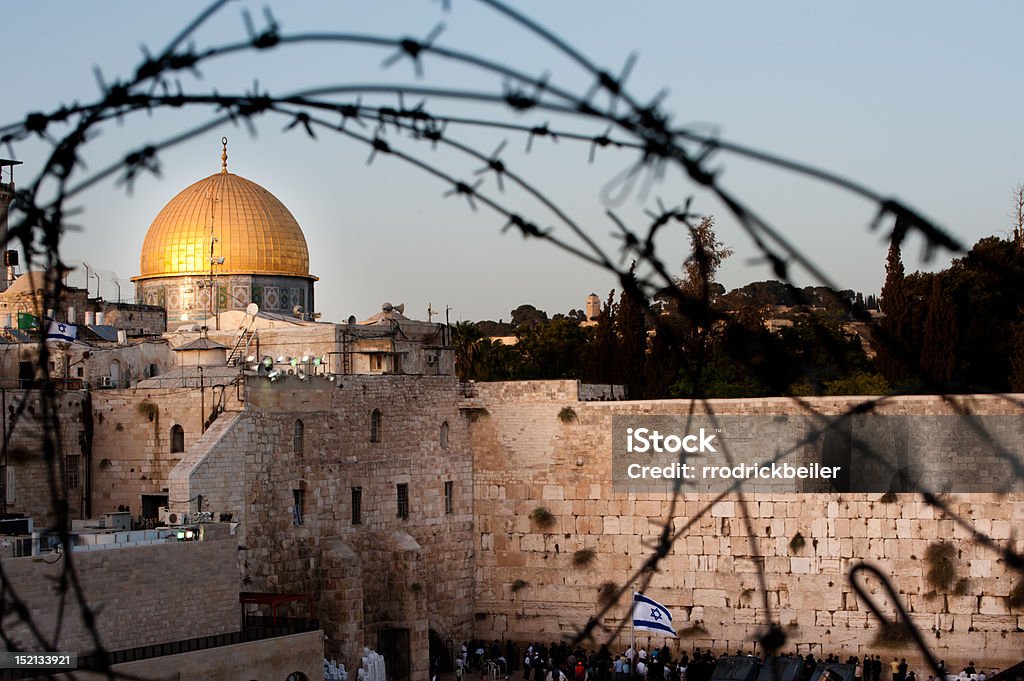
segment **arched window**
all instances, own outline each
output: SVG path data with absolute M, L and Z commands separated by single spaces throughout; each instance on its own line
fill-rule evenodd
M 309 681 L 309 677 L 302 672 L 296 671 L 291 674 L 287 677 L 286 681 Z
M 381 441 L 381 413 L 379 409 L 374 409 L 371 414 L 370 431 L 370 442 L 377 443 Z
M 447 421 L 442 423 L 440 430 L 440 447 L 443 449 L 447 449 L 449 444 L 449 425 Z
M 301 419 L 297 419 L 294 424 L 293 450 L 295 454 L 302 455 L 304 450 L 304 424 Z
M 184 436 L 184 431 L 182 425 L 176 424 L 170 428 L 170 453 L 180 453 L 185 451 Z

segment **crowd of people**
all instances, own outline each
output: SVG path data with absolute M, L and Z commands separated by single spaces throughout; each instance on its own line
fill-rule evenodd
M 668 646 L 650 649 L 629 647 L 621 653 L 612 653 L 606 644 L 595 650 L 584 650 L 581 646 L 571 647 L 566 642 L 546 644 L 532 643 L 522 650 L 510 641 L 485 644 L 479 641 L 463 643 L 455 664 L 457 681 L 462 681 L 465 674 L 479 674 L 482 679 L 490 675 L 506 679 L 521 672 L 523 681 L 628 681 L 636 676 L 646 681 L 710 681 L 716 665 L 723 658 L 747 657 L 754 660 L 756 676 L 765 665 L 765 659 L 753 652 L 739 650 L 720 654 L 698 648 L 673 655 Z M 884 662 L 880 655 L 849 656 L 845 660 L 833 653 L 825 656 L 809 654 L 784 654 L 778 657 L 788 665 L 796 659 L 801 664 L 799 681 L 809 681 L 819 666 L 844 664 L 853 667 L 853 681 L 943 681 L 956 676 L 973 681 L 986 681 L 996 670 L 987 675 L 971 661 L 961 672 L 947 670 L 945 661 L 940 662 L 945 678 L 936 679 L 932 673 L 920 675 L 908 665 L 906 659 L 894 658 L 891 663 Z

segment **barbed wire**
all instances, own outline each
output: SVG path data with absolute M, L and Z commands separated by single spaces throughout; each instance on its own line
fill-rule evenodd
M 648 311 L 653 296 L 667 293 L 685 316 L 704 326 L 726 318 L 708 299 L 682 291 L 659 249 L 659 238 L 676 227 L 692 233 L 700 219 L 696 193 L 685 197 L 681 205 L 668 209 L 660 200 L 646 211 L 650 221 L 635 228 L 610 206 L 605 215 L 619 242 L 616 252 L 602 246 L 596 234 L 503 155 L 510 138 L 524 140 L 525 154 L 533 153 L 536 140 L 560 142 L 591 164 L 598 152 L 635 155 L 620 174 L 610 180 L 603 194 L 613 207 L 635 192 L 642 199 L 670 166 L 680 169 L 696 189 L 708 192 L 726 208 L 779 280 L 792 284 L 795 267 L 822 286 L 839 289 L 828 273 L 737 193 L 727 188 L 710 161 L 726 153 L 825 183 L 875 204 L 875 217 L 866 228 L 870 232 L 895 219 L 903 233 L 919 232 L 929 254 L 965 255 L 967 247 L 916 209 L 841 175 L 685 127 L 673 127 L 661 93 L 644 102 L 626 87 L 637 61 L 630 55 L 616 76 L 528 17 L 497 0 L 477 0 L 587 74 L 585 86 L 576 90 L 549 73 L 531 74 L 509 64 L 441 44 L 444 24 L 435 24 L 421 38 L 323 31 L 287 34 L 268 9 L 260 26 L 243 11 L 244 39 L 197 49 L 192 43 L 200 27 L 228 4 L 223 0 L 212 3 L 154 56 L 147 51 L 129 79 L 109 81 L 95 69 L 100 96 L 87 103 L 62 104 L 0 127 L 0 142 L 14 159 L 16 145 L 39 139 L 49 146 L 49 155 L 29 186 L 17 192 L 16 209 L 21 213 L 8 235 L 22 245 L 28 263 L 41 262 L 47 272 L 61 272 L 60 244 L 74 214 L 67 202 L 109 180 L 131 191 L 141 176 L 161 176 L 161 153 L 229 123 L 257 132 L 257 122 L 279 120 L 283 133 L 337 135 L 367 148 L 367 165 L 381 155 L 396 159 L 440 183 L 440 198 L 464 199 L 469 210 L 495 213 L 502 233 L 512 230 L 614 274 L 626 294 Z M 177 78 L 184 73 L 198 75 L 211 62 L 312 44 L 337 45 L 391 51 L 379 64 L 384 69 L 409 61 L 417 78 L 427 79 L 432 60 L 453 62 L 496 80 L 494 89 L 384 83 L 339 83 L 274 94 L 255 83 L 245 92 L 188 91 Z M 715 495 L 677 529 L 672 527 L 685 491 L 677 479 L 668 517 L 646 561 L 577 633 L 576 642 L 605 630 L 602 619 L 629 588 L 647 585 L 673 547 L 719 500 L 736 499 L 757 573 L 764 614 L 759 641 L 765 651 L 781 650 L 788 636 L 774 616 L 761 551 L 742 481 Z M 211 110 L 210 118 L 138 147 L 96 171 L 86 172 L 81 153 L 105 125 L 139 114 L 196 109 Z M 38 394 L 48 425 L 42 439 L 56 533 L 70 547 L 70 529 L 55 385 L 49 378 L 47 346 L 40 344 L 39 365 L 47 380 L 20 402 L 4 439 L 5 450 L 32 393 Z M 975 542 L 1000 556 L 1009 569 L 1024 573 L 1024 557 L 1009 543 L 1000 543 L 980 530 L 931 490 L 914 489 L 926 503 L 967 531 Z M 849 317 L 870 325 L 875 335 L 957 414 L 971 414 L 970 406 L 949 396 L 918 364 L 915 357 L 850 301 L 839 300 Z M 60 608 L 77 607 L 101 661 L 106 657 L 93 610 L 76 574 L 72 551 L 65 551 L 60 586 Z M 881 582 L 935 673 L 940 672 L 887 576 L 862 560 L 851 565 L 847 580 L 884 627 L 891 623 L 855 578 L 865 572 Z M 41 649 L 59 649 L 61 624 L 52 635 L 39 629 L 0 564 L 0 608 L 25 622 Z M 37 304 L 39 318 L 62 297 L 61 277 L 48 276 L 44 294 Z M 426 155 L 440 146 L 455 153 L 456 160 L 474 163 L 474 170 L 458 172 Z M 881 409 L 890 398 L 884 395 L 848 407 L 838 421 Z M 466 131 L 498 132 L 503 138 L 484 148 L 467 140 Z M 444 108 L 448 103 L 486 106 L 494 115 L 468 116 Z M 1018 460 L 972 420 L 977 432 L 1021 473 Z M 717 417 L 709 401 L 690 401 L 688 415 Z M 804 413 L 823 416 L 811 401 L 797 397 L 792 402 Z M 514 190 L 536 203 L 529 212 L 508 195 Z M 705 382 L 703 362 L 689 368 L 699 389 Z M 18 648 L 5 626 L 0 636 L 10 651 Z M 707 254 L 697 251 L 689 257 L 700 266 Z M 774 461 L 782 461 L 796 448 L 775 453 Z M 637 277 L 628 260 L 642 264 L 644 271 Z M 1007 395 L 1005 401 L 1021 407 L 1019 398 Z M 673 333 L 667 326 L 658 325 L 657 333 Z M 112 678 L 127 678 L 100 666 Z M 364 97 L 395 101 L 363 102 Z M 602 132 L 583 132 L 588 125 Z

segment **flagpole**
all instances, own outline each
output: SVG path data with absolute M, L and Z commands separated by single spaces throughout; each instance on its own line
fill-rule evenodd
M 630 606 L 631 636 L 631 640 L 630 647 L 633 653 L 633 657 L 629 659 L 630 669 L 630 678 L 634 680 L 637 676 L 636 667 L 636 661 L 638 657 L 637 651 L 635 647 L 635 609 L 636 601 L 635 599 L 636 593 L 634 590 Z

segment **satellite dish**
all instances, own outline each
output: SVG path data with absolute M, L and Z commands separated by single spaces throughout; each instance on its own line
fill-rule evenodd
M 250 316 L 256 316 L 259 311 L 259 306 L 255 303 L 250 303 L 246 308 L 246 314 Z
M 404 314 L 405 307 L 404 303 L 394 306 L 394 310 L 400 314 Z

